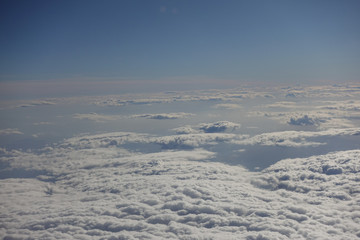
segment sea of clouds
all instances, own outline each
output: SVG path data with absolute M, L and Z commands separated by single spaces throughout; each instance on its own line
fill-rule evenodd
M 58 121 L 42 118 L 24 118 L 25 125 L 8 125 L 0 130 L 0 138 L 5 139 L 31 137 L 35 139 L 41 138 L 40 131 L 36 138 L 28 128 L 66 130 L 61 122 L 71 123 L 80 128 L 77 122 L 91 123 L 90 127 L 114 124 L 121 126 L 132 123 L 144 126 L 136 131 L 103 130 L 79 134 L 71 134 L 62 140 L 31 148 L 19 147 L 4 144 L 0 149 L 0 239 L 258 239 L 360 239 L 360 152 L 359 97 L 360 89 L 356 86 L 323 86 L 306 88 L 278 88 L 274 90 L 242 89 L 165 93 L 142 96 L 111 96 L 53 99 L 5 104 L 0 111 L 17 114 L 19 109 L 48 111 L 62 104 L 92 106 L 81 112 L 59 111 Z M 249 156 L 250 148 L 260 152 L 266 149 L 272 152 L 288 153 L 291 158 L 276 159 L 270 154 L 260 154 L 263 167 L 255 171 L 238 162 L 227 162 L 226 157 L 230 156 L 241 159 Z M 210 110 L 203 113 L 200 108 L 191 109 L 198 102 Z M 126 113 L 111 113 L 114 108 L 129 108 Z M 307 152 L 306 157 L 293 157 L 299 152 Z M 169 111 L 160 112 L 162 106 L 169 105 Z M 166 129 L 158 132 L 146 131 L 153 128 Z M 187 108 L 175 107 L 178 103 L 185 104 Z M 103 108 L 112 110 L 99 112 Z M 344 148 L 341 141 L 347 141 Z M 307 104 L 310 98 L 313 104 Z

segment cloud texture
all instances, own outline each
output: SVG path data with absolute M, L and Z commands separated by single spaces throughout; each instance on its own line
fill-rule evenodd
M 358 203 L 360 199 L 359 177 L 360 165 L 360 150 L 338 152 L 309 158 L 289 159 L 281 161 L 259 173 L 249 171 L 240 166 L 231 166 L 210 160 L 215 157 L 215 153 L 199 148 L 184 150 L 172 150 L 149 153 L 130 152 L 124 149 L 125 143 L 147 140 L 169 144 L 170 140 L 134 133 L 112 133 L 77 137 L 66 140 L 62 143 L 38 152 L 9 151 L 3 154 L 0 161 L 8 163 L 7 171 L 25 171 L 34 173 L 33 178 L 7 178 L 0 180 L 1 214 L 0 227 L 0 236 L 5 239 L 26 239 L 30 236 L 35 239 L 196 239 L 352 239 L 359 237 L 360 211 Z M 220 137 L 212 134 L 203 133 L 211 138 Z M 193 135 L 186 135 L 191 139 Z
M 294 87 L 245 87 L 237 89 L 114 95 L 0 102 L 3 128 L 0 133 L 0 239 L 248 239 L 360 239 L 360 188 L 359 111 L 360 88 L 357 84 L 344 86 Z M 260 172 L 249 171 L 257 168 Z

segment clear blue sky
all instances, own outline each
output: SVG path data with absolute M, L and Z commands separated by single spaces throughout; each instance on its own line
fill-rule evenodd
M 191 78 L 230 79 L 237 81 L 311 82 L 320 80 L 341 81 L 358 81 L 360 72 L 360 1 L 340 0 L 276 0 L 222 1 L 198 0 L 170 1 L 146 0 L 102 1 L 78 0 L 64 1 L 46 0 L 42 1 L 34 0 L 2 0 L 0 8 L 0 81 L 80 79 L 139 79 L 146 80 Z

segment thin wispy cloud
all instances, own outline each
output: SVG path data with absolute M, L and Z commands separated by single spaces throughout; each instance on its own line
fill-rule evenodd
M 8 135 L 19 134 L 23 134 L 22 132 L 15 128 L 8 128 L 4 129 L 0 129 L 0 135 Z

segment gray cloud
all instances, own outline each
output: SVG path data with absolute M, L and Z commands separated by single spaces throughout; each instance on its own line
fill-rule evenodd
M 188 125 L 186 126 L 180 127 L 172 129 L 172 131 L 173 131 L 178 134 L 186 134 L 199 133 L 199 131 L 192 128 L 192 127 Z
M 303 126 L 307 126 L 318 125 L 318 124 L 320 121 L 321 120 L 310 117 L 307 115 L 302 115 L 304 116 L 296 117 L 291 117 L 289 121 L 288 120 L 288 124 L 293 125 Z
M 203 123 L 199 125 L 199 129 L 207 133 L 223 132 L 227 130 L 228 130 L 232 131 L 240 127 L 240 124 L 235 123 L 227 121 L 218 121 L 220 122 L 208 123 Z

